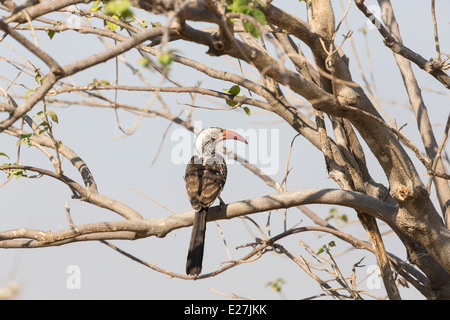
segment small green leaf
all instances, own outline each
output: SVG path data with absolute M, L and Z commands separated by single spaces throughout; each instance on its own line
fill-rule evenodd
M 18 180 L 24 173 L 24 171 L 23 170 L 19 170 L 15 172 L 14 175 L 16 176 L 16 180 Z
M 230 106 L 231 107 L 236 107 L 238 103 L 239 102 L 237 102 L 230 100 L 226 100 L 226 104 Z
M 29 144 L 29 137 L 33 136 L 32 135 L 31 133 L 27 134 L 21 134 L 19 135 L 19 139 L 16 144 L 16 146 L 18 146 L 23 142 L 25 144 Z
M 105 80 L 99 80 L 95 78 L 94 78 L 92 83 L 91 84 L 95 86 L 110 85 L 110 82 L 109 81 L 104 79 Z
M 258 28 L 254 25 L 251 23 L 247 21 L 244 21 L 244 26 L 246 31 L 250 33 L 253 37 L 258 38 L 259 38 L 260 34 Z
M 107 80 L 99 80 L 96 78 L 94 78 L 92 82 L 89 84 L 95 86 L 110 85 L 110 82 Z
M 262 25 L 266 25 L 266 18 L 264 13 L 260 10 L 249 6 L 249 0 L 235 0 L 230 3 L 225 11 L 230 12 L 241 13 L 250 16 L 254 18 Z M 246 31 L 256 38 L 260 37 L 260 33 L 258 29 L 255 25 L 248 21 L 244 20 L 243 24 Z
M 54 111 L 50 110 L 48 110 L 47 109 L 46 114 L 51 117 L 52 120 L 56 123 L 58 123 L 58 119 L 57 115 Z
M 232 95 L 233 95 L 237 96 L 240 92 L 240 87 L 237 85 L 232 86 L 230 89 L 226 90 L 223 90 L 226 92 Z
M 0 152 L 0 156 L 3 156 L 8 158 L 9 160 L 9 156 L 6 154 L 2 152 Z
M 311 2 L 311 0 L 299 0 L 299 2 L 306 2 L 304 3 L 308 6 L 310 6 Z
M 266 283 L 266 287 L 271 287 L 272 290 L 279 292 L 282 290 L 282 286 L 286 283 L 285 282 L 282 278 L 279 278 L 273 281 L 269 281 L 271 282 Z
M 37 89 L 31 89 L 27 91 L 24 96 L 25 99 L 28 99 L 29 94 L 35 91 Z
M 106 22 L 106 24 L 111 31 L 115 31 L 117 29 L 118 25 L 114 23 L 108 21 L 104 21 Z M 119 20 L 117 15 L 112 15 L 114 16 L 110 16 L 114 19 Z
M 111 0 L 106 2 L 104 2 L 105 7 L 104 8 L 104 13 L 110 16 L 117 16 L 119 20 L 124 21 L 129 18 L 133 17 L 133 14 L 130 8 L 131 4 L 129 0 Z
M 39 70 L 40 70 L 40 68 L 36 68 L 38 69 L 35 69 L 35 80 L 38 84 L 42 84 L 43 80 L 43 78 Z
M 261 10 L 257 9 L 253 9 L 252 15 L 261 25 L 265 25 L 266 23 L 266 19 L 265 15 Z
M 102 6 L 99 6 L 100 2 L 101 1 L 94 1 L 92 7 L 88 10 L 95 12 L 100 11 L 102 8 Z
M 163 25 L 159 22 L 154 22 L 156 23 L 151 22 L 151 24 L 152 28 L 159 27 L 161 27 Z
M 52 40 L 56 32 L 57 31 L 51 30 L 47 30 L 46 32 L 50 39 Z
M 143 17 L 141 18 L 136 18 L 138 27 L 145 29 L 146 29 L 148 25 L 147 20 Z
M 139 58 L 137 62 L 143 67 L 145 68 L 149 68 L 152 67 L 153 63 L 149 58 L 145 57 L 140 57 L 142 58 Z
M 157 56 L 158 63 L 159 62 L 162 66 L 166 67 L 169 66 L 172 62 L 172 58 L 170 54 L 168 53 L 162 53 Z
M 325 247 L 320 247 L 318 251 L 317 252 L 318 256 L 319 255 L 325 251 L 324 248 Z
M 228 7 L 227 9 L 233 12 L 241 12 L 246 8 L 248 8 L 248 0 L 234 0 Z
M 32 134 L 30 133 L 26 133 L 28 134 L 20 134 L 20 139 L 26 139 L 32 136 Z
M 242 108 L 248 116 L 251 116 L 251 112 L 249 108 L 248 107 L 244 107 Z
M 329 247 L 335 247 L 336 245 L 334 241 L 330 241 L 328 244 Z

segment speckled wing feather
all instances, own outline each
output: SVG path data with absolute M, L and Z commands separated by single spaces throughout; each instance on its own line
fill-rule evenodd
M 204 167 L 199 157 L 197 156 L 193 156 L 188 164 L 186 168 L 185 175 L 184 179 L 185 179 L 186 188 L 188 196 L 192 206 L 195 211 L 201 211 L 202 205 L 200 202 L 200 198 L 202 187 L 201 181 L 203 176 Z
M 225 184 L 227 176 L 227 168 L 223 157 L 218 155 L 213 158 L 209 158 L 204 165 L 201 159 L 196 156 L 192 157 L 186 168 L 185 177 L 186 188 L 189 199 L 194 210 L 199 211 L 203 208 L 209 207 L 220 194 Z
M 194 156 L 191 159 L 186 168 L 185 179 L 187 193 L 192 206 L 196 211 L 194 219 L 190 243 L 188 253 L 186 267 L 186 273 L 189 275 L 197 275 L 201 273 L 202 266 L 208 207 L 212 204 L 219 195 L 223 188 L 226 181 L 227 173 L 227 168 L 223 157 L 219 156 L 208 159 L 204 165 L 201 158 Z

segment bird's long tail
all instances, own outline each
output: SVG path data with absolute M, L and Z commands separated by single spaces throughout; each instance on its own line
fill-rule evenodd
M 188 253 L 186 267 L 186 273 L 189 275 L 199 275 L 201 271 L 202 267 L 203 254 L 204 250 L 204 243 L 206 228 L 207 216 L 208 208 L 202 208 L 201 210 L 195 213 L 194 221 L 192 231 Z

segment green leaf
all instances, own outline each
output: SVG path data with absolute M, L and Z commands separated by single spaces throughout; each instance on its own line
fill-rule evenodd
M 266 18 L 263 12 L 260 10 L 249 6 L 249 0 L 233 0 L 228 6 L 226 11 L 231 12 L 240 13 L 251 16 L 257 20 L 261 25 L 266 25 Z M 245 20 L 243 22 L 245 30 L 255 37 L 258 38 L 260 35 L 258 28 L 250 22 Z
M 9 160 L 9 156 L 6 154 L 2 152 L 0 152 L 0 156 L 3 156 L 8 158 Z
M 140 57 L 142 58 L 139 58 L 137 62 L 143 67 L 145 68 L 149 68 L 152 67 L 153 63 L 149 58 L 145 57 Z
M 56 32 L 57 31 L 51 30 L 47 30 L 46 32 L 50 39 L 52 40 Z
M 227 8 L 229 11 L 234 12 L 242 12 L 243 8 L 248 7 L 248 0 L 233 0 L 233 1 Z
M 281 278 L 279 278 L 273 281 L 269 281 L 271 282 L 266 283 L 266 287 L 271 287 L 271 289 L 278 292 L 281 291 L 282 287 L 285 283 L 285 281 Z
M 325 251 L 324 248 L 325 247 L 320 247 L 318 251 L 317 252 L 318 256 L 319 255 Z
M 47 109 L 46 114 L 51 117 L 52 120 L 56 123 L 58 123 L 58 119 L 57 115 L 54 111 L 50 110 L 48 110 Z
M 234 85 L 229 89 L 224 89 L 224 91 L 234 96 L 235 96 L 239 95 L 240 91 L 240 87 L 238 85 Z M 227 105 L 229 105 L 231 107 L 235 107 L 239 103 L 231 100 L 226 100 Z
M 265 15 L 261 10 L 257 9 L 253 9 L 252 15 L 261 25 L 265 25 L 266 23 L 266 19 Z
M 28 134 L 20 134 L 20 139 L 26 139 L 31 137 L 33 135 L 30 133 L 26 133 Z
M 100 2 L 101 1 L 94 1 L 92 7 L 88 10 L 95 12 L 100 11 L 102 8 L 102 6 L 99 6 Z
M 109 21 L 105 21 L 106 23 L 106 24 L 111 31 L 115 31 L 117 29 L 118 25 Z M 112 15 L 111 17 L 114 19 L 119 20 L 117 15 Z
M 28 99 L 29 94 L 35 91 L 36 91 L 36 87 L 35 89 L 31 89 L 26 92 L 24 96 L 25 99 Z
M 25 144 L 29 144 L 29 138 L 33 135 L 30 133 L 26 134 L 21 134 L 19 135 L 19 139 L 16 144 L 16 146 L 18 146 L 23 142 Z
M 107 80 L 99 80 L 96 78 L 94 78 L 92 82 L 89 84 L 95 86 L 110 85 L 110 82 Z
M 224 91 L 232 95 L 237 96 L 240 92 L 240 87 L 237 85 L 235 85 L 230 88 L 231 89 L 226 90 L 226 88 Z
M 43 80 L 43 78 L 39 70 L 40 70 L 40 68 L 36 68 L 38 69 L 35 69 L 35 80 L 38 84 L 42 84 Z
M 249 108 L 248 107 L 244 107 L 242 108 L 248 116 L 251 116 L 251 112 Z
M 170 54 L 171 53 L 162 53 L 157 56 L 157 57 L 158 62 L 163 66 L 165 67 L 169 66 L 172 62 L 172 58 Z
M 19 170 L 15 172 L 14 175 L 16 176 L 16 180 L 20 178 L 24 173 L 24 172 L 23 170 Z
M 304 3 L 308 6 L 310 6 L 311 2 L 311 0 L 299 0 L 299 2 L 306 2 Z
M 163 25 L 159 22 L 154 22 L 156 23 L 151 22 L 150 23 L 152 27 L 153 28 L 157 27 L 161 27 Z
M 112 0 L 105 3 L 104 1 L 105 8 L 104 6 L 104 13 L 111 16 L 117 16 L 119 20 L 124 21 L 129 18 L 133 18 L 133 14 L 130 8 L 131 4 L 129 0 Z
M 247 21 L 244 21 L 244 26 L 246 31 L 250 33 L 253 37 L 258 38 L 259 38 L 260 34 L 258 28 L 253 24 Z
M 148 25 L 147 20 L 143 17 L 141 18 L 136 18 L 138 27 L 145 29 L 146 29 Z
M 330 241 L 328 244 L 329 247 L 335 247 L 336 245 L 334 241 Z
M 239 103 L 231 100 L 226 100 L 226 104 L 230 106 L 230 107 L 234 107 Z

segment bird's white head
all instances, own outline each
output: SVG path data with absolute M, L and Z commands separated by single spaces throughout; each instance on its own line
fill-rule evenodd
M 231 130 L 214 127 L 210 127 L 202 130 L 196 139 L 195 146 L 196 150 L 202 157 L 209 156 L 213 156 L 217 148 L 223 140 L 231 139 L 241 141 L 247 144 L 248 143 L 242 136 Z

